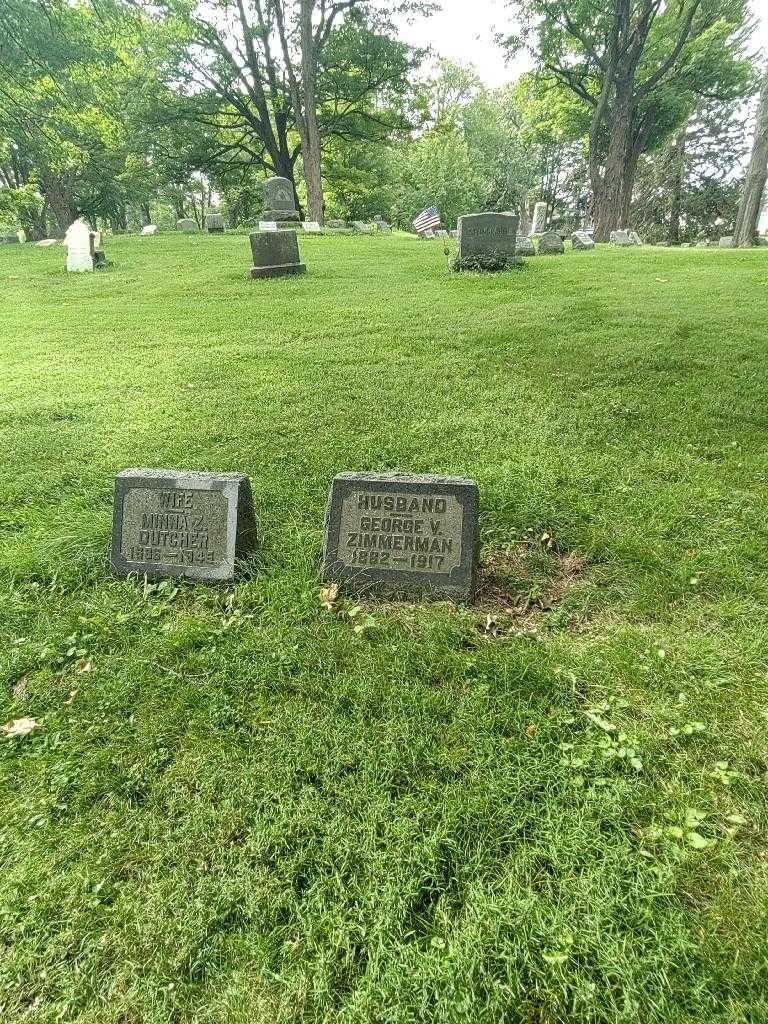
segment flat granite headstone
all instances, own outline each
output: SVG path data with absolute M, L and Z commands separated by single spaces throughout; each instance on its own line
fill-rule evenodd
M 587 232 L 577 231 L 572 234 L 572 246 L 575 251 L 587 251 L 595 249 L 595 243 L 593 239 Z
M 536 250 L 530 237 L 519 233 L 516 240 L 516 254 L 521 257 L 532 257 L 536 255 Z
M 177 230 L 187 233 L 192 233 L 197 231 L 197 224 L 195 220 L 191 218 L 182 218 L 177 220 L 176 227 Z
M 205 218 L 205 226 L 209 234 L 210 233 L 225 233 L 225 225 L 223 215 L 219 214 L 208 214 Z
M 634 246 L 642 246 L 643 244 L 642 240 L 639 235 L 636 231 L 629 231 L 629 235 L 630 241 Z
M 59 240 L 52 238 L 47 238 L 39 241 L 35 243 L 36 247 L 41 247 L 45 248 L 57 245 L 59 242 Z
M 633 243 L 628 232 L 625 230 L 618 230 L 610 233 L 610 243 L 620 247 L 631 247 Z
M 321 227 L 318 221 L 303 221 L 301 222 L 304 233 L 321 233 Z
M 547 231 L 539 238 L 539 254 L 563 254 L 565 250 L 562 237 L 556 231 Z
M 275 232 L 279 229 L 276 221 L 259 221 L 259 231 L 266 232 Z
M 139 574 L 154 578 L 179 577 L 211 581 L 228 581 L 234 578 L 236 559 L 245 556 L 256 544 L 256 528 L 250 482 L 246 475 L 232 473 L 212 474 L 187 471 L 148 469 L 126 469 L 116 476 L 111 562 L 112 569 L 119 575 Z
M 533 237 L 539 236 L 544 233 L 546 226 L 548 204 L 544 201 L 535 203 L 533 218 L 530 235 Z
M 271 232 L 258 232 L 250 235 L 250 241 L 253 257 L 253 265 L 250 273 L 251 279 L 306 273 L 306 266 L 301 262 L 297 234 L 292 231 L 277 231 Z
M 331 219 L 327 221 L 327 227 L 334 229 L 346 229 L 347 225 L 345 221 L 340 219 Z
M 489 212 L 462 216 L 458 220 L 459 260 L 474 256 L 489 254 L 498 254 L 513 261 L 516 255 L 516 246 L 519 217 L 513 214 Z
M 734 236 L 722 236 L 719 241 L 719 247 L 725 249 L 730 249 L 734 248 Z
M 479 496 L 477 483 L 467 478 L 393 473 L 340 473 L 333 479 L 326 512 L 324 557 L 322 572 L 324 581 L 343 584 L 350 589 L 388 595 L 414 595 L 420 597 L 445 597 L 457 600 L 470 600 L 474 591 L 478 554 L 478 518 Z
M 261 186 L 263 194 L 263 217 L 265 221 L 288 222 L 298 222 L 300 218 L 296 205 L 293 186 L 289 179 L 277 176 L 262 181 Z

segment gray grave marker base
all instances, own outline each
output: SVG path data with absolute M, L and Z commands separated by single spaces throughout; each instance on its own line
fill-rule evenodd
M 393 473 L 348 473 L 338 474 L 333 481 L 326 511 L 323 580 L 343 585 L 354 592 L 397 597 L 446 598 L 459 601 L 470 600 L 474 592 L 478 558 L 478 520 L 479 494 L 477 484 L 467 478 Z
M 170 578 L 181 577 L 210 582 L 230 581 L 234 578 L 236 558 L 244 557 L 256 544 L 256 527 L 250 483 L 246 475 L 231 473 L 213 474 L 188 471 L 153 469 L 126 469 L 116 476 L 111 561 L 112 570 L 120 576 L 135 574 L 152 578 Z
M 292 231 L 255 232 L 249 236 L 253 259 L 250 275 L 252 279 L 277 277 L 306 273 L 306 265 L 301 261 L 296 233 Z

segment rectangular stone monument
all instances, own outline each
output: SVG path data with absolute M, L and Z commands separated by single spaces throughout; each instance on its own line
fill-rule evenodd
M 250 235 L 250 241 L 253 258 L 253 265 L 250 273 L 251 279 L 306 273 L 306 266 L 301 262 L 297 234 L 293 231 L 275 231 L 273 232 L 258 232 Z
M 478 255 L 498 254 L 513 263 L 516 255 L 516 244 L 519 218 L 516 214 L 490 212 L 461 216 L 458 222 L 459 260 Z
M 722 236 L 719 241 L 719 247 L 725 249 L 730 249 L 734 248 L 734 236 Z
M 224 217 L 220 214 L 208 214 L 205 218 L 205 225 L 208 233 L 224 233 L 225 231 Z
M 178 577 L 209 581 L 228 581 L 234 578 L 236 559 L 245 556 L 256 544 L 256 528 L 250 484 L 248 476 L 232 473 L 214 474 L 172 470 L 144 469 L 126 469 L 116 476 L 111 563 L 113 570 L 120 575 L 136 574 L 153 578 Z
M 318 221 L 302 221 L 302 227 L 305 233 L 321 233 L 321 227 Z
M 289 179 L 277 176 L 264 180 L 261 184 L 263 195 L 263 215 L 265 221 L 274 221 L 284 226 L 296 225 L 301 217 L 296 207 L 296 202 L 292 183 Z
M 531 228 L 530 237 L 537 237 L 545 232 L 548 207 L 548 203 L 542 201 L 535 204 L 532 224 Z
M 532 257 L 536 255 L 536 251 L 531 237 L 522 234 L 518 234 L 516 240 L 516 255 L 522 257 Z
M 332 229 L 346 229 L 347 225 L 345 221 L 340 219 L 331 219 L 327 221 L 327 226 Z
M 259 221 L 259 231 L 266 232 L 276 232 L 278 228 L 277 222 L 273 221 Z
M 474 592 L 478 555 L 478 518 L 479 496 L 476 482 L 465 478 L 391 473 L 341 473 L 333 479 L 326 512 L 323 578 L 326 582 L 336 582 L 354 591 L 396 596 L 443 597 L 461 601 L 470 600 Z
M 633 243 L 627 231 L 622 229 L 610 233 L 610 243 L 620 247 L 631 247 Z
M 191 218 L 182 218 L 176 221 L 176 229 L 185 233 L 193 233 L 197 231 L 197 224 L 195 220 Z

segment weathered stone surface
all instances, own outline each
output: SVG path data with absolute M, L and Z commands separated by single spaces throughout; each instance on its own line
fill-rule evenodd
M 548 206 L 547 202 L 539 202 L 535 204 L 533 218 L 530 235 L 533 237 L 537 237 L 544 233 L 546 225 Z
M 225 233 L 225 228 L 224 217 L 220 214 L 208 214 L 205 218 L 205 226 L 208 233 Z
M 64 241 L 67 251 L 66 269 L 70 272 L 92 272 L 95 268 L 94 252 L 94 237 L 89 226 L 83 218 L 78 218 L 67 230 Z
M 36 247 L 41 247 L 45 248 L 57 245 L 58 244 L 58 240 L 54 238 L 47 238 L 39 241 L 35 243 Z
M 244 557 L 256 543 L 256 529 L 250 483 L 247 476 L 231 473 L 213 474 L 171 470 L 143 469 L 127 469 L 116 476 L 111 563 L 113 570 L 120 575 L 139 574 L 154 578 L 179 577 L 212 581 L 233 580 L 236 558 Z
M 620 247 L 631 247 L 633 244 L 628 232 L 625 230 L 619 230 L 610 233 L 610 243 Z
M 261 182 L 264 209 L 262 215 L 264 221 L 289 222 L 298 222 L 300 217 L 296 204 L 292 183 L 285 177 L 272 177 Z
M 519 219 L 517 215 L 490 212 L 461 216 L 458 221 L 459 261 L 470 257 L 496 254 L 513 262 L 516 255 L 516 244 Z
M 643 244 L 642 240 L 639 235 L 636 231 L 629 231 L 628 233 L 631 244 L 635 246 L 642 246 Z
M 722 236 L 719 241 L 719 247 L 725 249 L 730 249 L 734 248 L 734 236 Z
M 458 229 L 454 229 L 450 231 L 450 236 L 454 239 L 458 239 L 459 236 Z
M 709 248 L 709 242 L 706 240 L 702 240 L 696 243 L 696 248 L 700 248 L 704 249 Z
M 321 233 L 321 227 L 318 221 L 303 221 L 302 224 L 303 231 L 306 233 Z
M 253 266 L 250 274 L 251 278 L 276 277 L 306 272 L 306 266 L 301 262 L 297 234 L 292 231 L 277 231 L 273 232 L 258 232 L 250 235 L 250 241 L 253 258 Z
M 264 232 L 275 232 L 279 229 L 276 221 L 259 221 L 259 231 Z
M 556 231 L 547 231 L 539 238 L 539 254 L 545 255 L 554 254 L 564 254 L 564 244 L 561 236 Z
M 17 233 L 10 232 L 6 234 L 0 235 L 0 244 L 20 244 L 20 239 Z
M 376 229 L 371 224 L 357 220 L 352 222 L 352 226 L 356 232 L 364 234 L 372 234 Z
M 107 267 L 107 261 L 105 252 L 100 249 L 94 249 L 94 269 L 103 269 Z
M 595 249 L 595 243 L 593 239 L 588 233 L 581 231 L 575 231 L 572 236 L 572 246 L 575 251 L 587 251 Z
M 533 242 L 529 236 L 521 234 L 518 234 L 516 240 L 516 255 L 522 257 L 531 257 L 536 255 L 536 251 Z
M 444 229 L 437 229 L 434 233 L 435 237 L 443 238 L 450 237 L 448 230 Z
M 195 220 L 191 218 L 180 218 L 176 224 L 176 229 L 185 233 L 192 233 L 197 231 L 197 224 Z
M 142 236 L 153 236 L 158 233 L 158 229 L 157 225 L 150 224 L 143 227 L 142 226 L 141 233 Z
M 390 473 L 342 473 L 335 477 L 331 488 L 326 515 L 323 578 L 357 592 L 470 600 L 474 591 L 478 554 L 478 489 L 475 482 L 466 478 Z
M 327 227 L 334 229 L 344 229 L 348 227 L 345 221 L 340 219 L 331 219 L 327 221 Z

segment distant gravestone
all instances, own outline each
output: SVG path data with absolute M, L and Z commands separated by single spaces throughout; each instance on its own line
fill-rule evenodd
M 631 247 L 633 244 L 628 232 L 625 230 L 616 230 L 618 231 L 611 232 L 610 239 L 611 244 L 621 247 Z
M 564 244 L 561 236 L 556 231 L 547 231 L 539 238 L 539 254 L 547 255 L 550 254 L 564 254 Z
M 696 248 L 702 248 L 704 249 L 709 248 L 709 242 L 706 240 L 702 240 L 696 243 Z
M 252 279 L 306 273 L 306 266 L 301 262 L 297 234 L 292 231 L 276 231 L 274 232 L 258 232 L 250 235 L 250 241 L 253 258 L 253 264 L 250 274 Z
M 572 246 L 575 251 L 587 251 L 595 249 L 595 243 L 591 236 L 585 232 L 581 231 L 575 231 L 572 236 Z
M 536 250 L 532 240 L 529 236 L 522 234 L 518 234 L 516 241 L 516 254 L 521 257 L 532 257 L 536 255 Z
M 225 233 L 225 226 L 223 214 L 208 214 L 205 218 L 205 226 L 208 233 Z
M 296 206 L 293 185 L 289 179 L 282 177 L 273 177 L 263 181 L 261 185 L 263 196 L 263 217 L 265 221 L 286 222 L 298 222 L 300 216 Z
M 340 219 L 331 219 L 327 221 L 327 227 L 334 229 L 344 229 L 348 226 L 345 221 Z
M 643 244 L 642 240 L 639 235 L 636 231 L 629 231 L 629 236 L 631 244 L 635 246 L 642 246 Z
M 305 233 L 321 233 L 321 227 L 318 221 L 302 221 L 302 227 Z
M 516 244 L 519 219 L 517 215 L 493 212 L 467 215 L 460 217 L 458 223 L 459 261 L 475 256 L 496 255 L 510 262 L 514 261 L 516 254 Z
M 734 236 L 722 236 L 719 241 L 719 247 L 725 249 L 730 249 L 734 248 Z
M 84 219 L 79 218 L 66 230 L 64 242 L 67 248 L 66 270 L 70 272 L 92 272 L 95 268 L 95 250 L 93 236 L 89 226 Z
M 58 244 L 58 240 L 54 238 L 47 238 L 39 241 L 35 243 L 36 246 L 45 248 L 53 246 Z
M 433 240 L 436 236 L 434 229 L 428 229 L 420 233 L 419 237 L 422 239 Z
M 450 237 L 454 239 L 458 239 L 459 236 L 458 229 L 454 229 L 450 231 Z
M 176 230 L 186 233 L 192 233 L 197 231 L 197 224 L 195 220 L 191 218 L 182 218 L 176 221 Z
M 259 230 L 263 232 L 275 232 L 279 229 L 276 221 L 259 221 Z
M 547 213 L 548 209 L 548 204 L 542 201 L 535 204 L 533 217 L 530 234 L 531 237 L 537 237 L 544 233 L 546 226 Z
M 445 238 L 450 237 L 448 230 L 444 229 L 437 229 L 434 233 L 436 237 Z
M 19 244 L 20 240 L 19 235 L 16 233 L 9 232 L 0 236 L 0 244 Z
M 213 474 L 171 470 L 127 469 L 116 476 L 111 563 L 113 570 L 120 575 L 138 574 L 154 578 L 179 577 L 211 581 L 228 581 L 233 579 L 236 559 L 245 556 L 256 543 L 256 528 L 249 477 L 235 473 Z
M 332 485 L 326 513 L 323 580 L 344 585 L 353 590 L 393 595 L 408 594 L 420 597 L 445 597 L 457 600 L 470 600 L 474 591 L 478 554 L 478 489 L 475 482 L 466 478 L 390 473 L 343 473 L 336 476 Z
M 358 233 L 367 234 L 371 234 L 376 229 L 370 224 L 359 220 L 352 222 L 354 230 Z
M 141 236 L 153 236 L 158 233 L 158 229 L 157 225 L 151 224 L 144 226 L 141 230 Z

